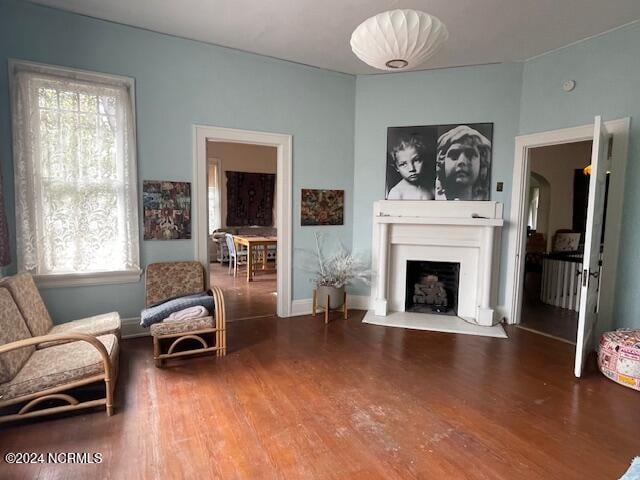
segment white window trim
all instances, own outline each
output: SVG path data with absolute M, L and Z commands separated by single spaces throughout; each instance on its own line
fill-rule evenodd
M 34 279 L 39 288 L 59 288 L 116 284 L 137 283 L 141 280 L 142 270 L 137 268 L 136 270 L 120 271 L 61 274 L 34 275 Z
M 57 274 L 44 274 L 34 275 L 34 279 L 40 288 L 60 288 L 101 285 L 135 283 L 139 282 L 144 271 L 140 268 L 130 270 Z M 15 68 L 21 66 L 31 66 L 52 68 L 62 72 L 97 76 L 118 81 L 126 84 L 129 89 L 132 107 L 131 109 L 135 135 L 136 164 L 135 169 L 138 173 L 137 144 L 137 120 L 136 97 L 135 78 L 62 66 L 9 58 L 8 63 L 9 91 L 11 96 L 14 88 L 13 81 L 13 73 Z M 136 200 L 138 239 L 137 246 L 139 259 L 141 258 L 140 251 L 141 234 L 140 229 L 140 199 L 138 190 Z M 139 188 L 139 178 L 136 174 L 136 184 Z
M 29 61 L 12 58 L 8 58 L 8 63 L 9 73 L 11 74 L 16 66 L 29 66 L 54 69 L 58 71 L 70 74 L 79 74 L 103 78 L 121 82 L 126 84 L 131 90 L 131 97 L 133 105 L 135 106 L 135 79 L 130 77 L 94 71 L 49 64 Z M 9 84 L 12 88 L 12 74 L 9 77 Z M 135 107 L 132 112 L 134 122 L 136 115 Z

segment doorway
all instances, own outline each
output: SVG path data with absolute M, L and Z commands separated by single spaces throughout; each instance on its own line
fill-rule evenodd
M 276 208 L 277 148 L 272 146 L 207 140 L 207 159 L 208 239 L 210 284 L 218 287 L 224 292 L 227 316 L 238 320 L 276 315 L 277 283 L 276 261 L 278 252 L 277 243 Z
M 292 188 L 291 165 L 291 136 L 287 135 L 203 126 L 195 126 L 194 131 L 194 167 L 195 171 L 194 200 L 196 207 L 194 232 L 196 256 L 207 268 L 207 281 L 223 288 L 229 321 L 267 315 L 289 316 L 291 311 L 291 192 Z
M 593 350 L 595 338 L 602 332 L 612 329 L 615 322 L 613 316 L 613 306 L 618 258 L 618 247 L 620 237 L 630 122 L 629 118 L 604 122 L 597 116 L 593 124 L 521 136 L 516 138 L 512 201 L 508 226 L 509 244 L 507 273 L 505 314 L 508 324 L 518 324 L 522 323 L 526 252 L 528 237 L 527 225 L 530 225 L 532 205 L 529 199 L 537 195 L 537 208 L 541 210 L 541 181 L 531 183 L 531 153 L 535 148 L 572 143 L 593 141 L 592 161 L 597 167 L 590 185 L 597 185 L 589 199 L 591 214 L 586 230 L 584 275 L 581 280 L 583 292 L 588 291 L 589 295 L 581 295 L 582 307 L 587 300 L 589 308 L 581 308 L 576 346 L 576 376 L 580 376 L 584 362 L 584 355 Z M 605 171 L 611 172 L 606 223 L 606 237 L 603 245 L 600 244 L 600 236 L 604 193 Z M 541 244 L 546 248 L 552 240 L 546 238 Z M 605 266 L 599 272 L 598 260 Z
M 529 152 L 530 173 L 527 203 L 527 217 L 523 287 L 520 327 L 575 344 L 577 336 L 578 314 L 580 303 L 581 284 L 580 279 L 584 248 L 590 174 L 589 168 L 592 151 L 592 141 L 582 141 L 550 145 L 532 148 Z

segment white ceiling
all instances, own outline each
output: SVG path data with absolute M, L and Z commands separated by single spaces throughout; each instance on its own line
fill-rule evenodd
M 147 29 L 351 74 L 364 74 L 378 72 L 359 61 L 350 50 L 349 41 L 353 28 L 370 16 L 393 8 L 412 8 L 436 15 L 447 25 L 451 37 L 437 54 L 420 67 L 426 69 L 500 62 L 521 61 L 628 23 L 640 18 L 640 0 L 632 0 L 315 0 L 34 0 L 40 4 Z

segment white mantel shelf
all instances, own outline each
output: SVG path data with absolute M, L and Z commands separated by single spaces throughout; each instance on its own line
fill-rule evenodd
M 374 217 L 375 223 L 384 224 L 409 224 L 432 225 L 452 225 L 469 226 L 492 227 L 498 227 L 503 226 L 504 221 L 500 218 L 483 218 L 443 217 L 426 217 L 404 216 L 396 216 L 384 215 Z

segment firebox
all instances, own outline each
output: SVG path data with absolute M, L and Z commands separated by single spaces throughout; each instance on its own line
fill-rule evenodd
M 449 315 L 457 315 L 459 282 L 460 263 L 429 261 L 421 261 L 407 260 L 406 281 L 405 311 L 409 312 L 430 313 Z

